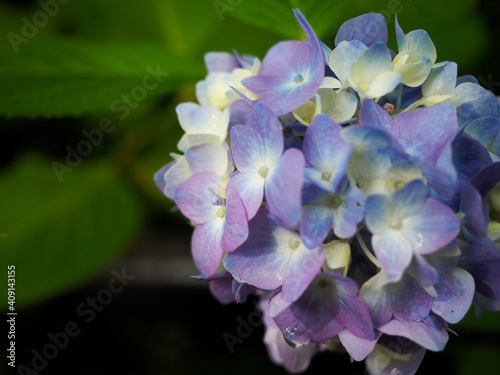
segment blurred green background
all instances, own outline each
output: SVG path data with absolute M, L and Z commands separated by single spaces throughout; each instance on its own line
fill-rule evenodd
M 241 0 L 134 0 L 1 0 L 0 5 L 0 161 L 0 266 L 16 265 L 16 306 L 18 313 L 18 363 L 30 364 L 33 348 L 42 348 L 49 332 L 62 331 L 66 322 L 79 318 L 75 308 L 89 296 L 95 296 L 111 280 L 110 270 L 124 267 L 137 278 L 101 314 L 50 363 L 42 373 L 102 374 L 107 373 L 153 374 L 238 371 L 242 373 L 280 371 L 268 360 L 262 343 L 262 327 L 231 356 L 224 345 L 221 333 L 237 329 L 236 316 L 247 316 L 252 305 L 223 307 L 211 299 L 207 286 L 189 279 L 196 271 L 189 258 L 190 227 L 154 185 L 153 174 L 170 160 L 181 134 L 174 107 L 182 101 L 195 101 L 194 84 L 206 75 L 202 56 L 209 51 L 231 51 L 263 57 L 268 48 L 280 40 L 303 38 L 290 8 L 300 8 L 321 38 L 331 48 L 338 27 L 348 19 L 366 12 L 380 12 L 387 18 L 390 36 L 389 46 L 395 49 L 394 20 L 396 12 L 404 32 L 421 28 L 427 30 L 438 50 L 438 61 L 457 61 L 460 75 L 474 74 L 482 85 L 499 95 L 500 7 L 497 2 L 470 0 L 455 1 L 385 0 L 287 0 L 265 1 Z M 483 368 L 486 374 L 500 367 L 500 318 L 487 313 L 479 324 L 472 315 L 454 328 L 462 338 L 452 338 L 445 353 L 428 355 L 424 363 L 426 374 L 446 367 L 448 373 L 465 374 Z M 346 356 L 322 355 L 309 371 L 316 374 L 325 364 L 346 373 L 363 372 L 363 365 L 351 367 Z M 3 312 L 8 306 L 5 297 L 0 302 Z

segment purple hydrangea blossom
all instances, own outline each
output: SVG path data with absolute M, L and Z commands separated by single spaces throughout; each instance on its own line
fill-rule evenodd
M 356 187 L 348 187 L 347 179 L 337 191 L 333 193 L 323 191 L 312 185 L 304 191 L 303 200 L 303 209 L 300 227 L 300 233 L 302 238 L 307 246 L 313 247 L 322 243 L 329 231 L 332 227 L 337 237 L 346 239 L 352 237 L 357 230 L 357 225 L 362 221 L 364 214 L 364 210 L 362 206 L 364 199 L 363 193 Z
M 263 60 L 261 70 L 257 76 L 245 79 L 242 83 L 253 92 L 261 96 L 261 100 L 269 106 L 278 115 L 283 115 L 291 111 L 312 97 L 322 83 L 324 76 L 324 61 L 322 48 L 316 35 L 302 14 L 297 10 L 295 14 L 300 24 L 303 28 L 308 38 L 306 42 L 292 41 L 280 42 L 270 49 Z
M 274 363 L 281 365 L 291 373 L 298 373 L 306 370 L 310 363 L 312 357 L 326 349 L 326 345 L 318 343 L 310 343 L 306 345 L 295 347 L 290 345 L 285 339 L 281 331 L 272 318 L 269 313 L 269 302 L 268 298 L 263 298 L 258 306 L 263 311 L 263 321 L 266 327 L 264 338 L 264 343 L 266 344 L 270 357 Z
M 300 218 L 300 195 L 304 178 L 304 159 L 302 153 L 296 149 L 289 149 L 284 152 L 284 140 L 282 127 L 279 121 L 270 109 L 262 103 L 256 103 L 247 125 L 234 125 L 231 131 L 231 147 L 233 151 L 233 156 L 238 172 L 231 178 L 229 185 L 238 191 L 247 212 L 249 219 L 253 218 L 261 205 L 264 195 L 271 214 L 286 226 L 291 227 L 297 224 Z
M 224 258 L 224 266 L 231 273 L 249 284 L 265 290 L 273 290 L 282 287 L 282 295 L 285 300 L 292 302 L 298 299 L 321 268 L 325 257 L 323 246 L 308 249 L 297 234 L 280 226 L 269 219 L 267 210 L 262 209 L 249 224 L 249 238 L 238 249 Z
M 220 191 L 220 177 L 212 171 L 206 171 L 195 174 L 180 185 L 174 192 L 174 201 L 184 215 L 197 224 L 194 230 L 192 240 L 192 251 L 195 262 L 202 273 L 207 276 L 215 274 L 221 262 L 223 252 L 232 252 L 247 239 L 248 233 L 247 217 L 241 200 L 234 189 L 228 189 L 224 193 Z
M 352 361 L 365 361 L 368 374 L 415 374 L 427 351 L 442 351 L 450 338 L 448 325 L 460 322 L 474 301 L 477 310 L 500 311 L 500 224 L 496 221 L 500 215 L 500 124 L 498 99 L 471 76 L 457 77 L 458 64 L 451 62 L 436 63 L 437 50 L 426 31 L 415 30 L 405 34 L 396 21 L 397 55 L 387 47 L 388 33 L 383 15 L 370 13 L 345 22 L 338 31 L 333 49 L 319 40 L 310 24 L 298 10 L 293 10 L 307 40 L 280 42 L 271 48 L 262 61 L 254 57 L 218 52 L 205 55 L 208 77 L 197 84 L 198 103 L 182 103 L 177 108 L 179 122 L 185 133 L 178 145 L 183 155 L 172 154 L 174 161 L 161 168 L 153 177 L 158 187 L 195 226 L 192 238 L 192 256 L 202 275 L 195 278 L 209 282 L 211 293 L 222 303 L 244 303 L 250 295 L 258 299 L 266 331 L 264 340 L 272 360 L 292 373 L 304 371 L 317 353 L 338 348 L 350 355 Z
M 374 340 L 375 338 L 370 317 L 366 308 L 357 294 L 359 289 L 353 280 L 334 273 L 318 274 L 308 288 L 295 302 L 291 303 L 283 298 L 282 292 L 275 295 L 270 302 L 270 315 L 281 330 L 286 340 L 298 345 L 305 345 L 312 341 L 322 342 L 332 338 L 337 335 L 345 328 L 356 337 L 368 340 Z
M 369 230 L 373 233 L 372 244 L 376 255 L 391 281 L 398 281 L 410 263 L 414 253 L 422 255 L 431 253 L 443 247 L 453 240 L 459 231 L 459 223 L 454 213 L 445 205 L 427 196 L 427 188 L 421 180 L 414 180 L 399 189 L 389 197 L 384 195 L 374 195 L 367 198 L 366 205 L 366 223 Z

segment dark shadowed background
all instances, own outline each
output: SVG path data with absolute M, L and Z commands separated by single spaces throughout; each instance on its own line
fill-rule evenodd
M 153 174 L 170 160 L 182 133 L 174 110 L 178 102 L 195 101 L 194 84 L 206 75 L 202 56 L 209 51 L 234 51 L 261 57 L 278 40 L 303 38 L 290 9 L 297 7 L 304 13 L 320 37 L 331 48 L 338 27 L 349 18 L 371 11 L 383 13 L 389 23 L 390 45 L 395 50 L 394 19 L 396 12 L 404 32 L 421 28 L 427 30 L 438 50 L 438 61 L 457 61 L 460 75 L 473 73 L 482 85 L 500 95 L 500 7 L 497 2 L 472 0 L 352 0 L 321 1 L 289 0 L 264 1 L 246 0 L 103 0 L 1 0 L 0 13 L 0 267 L 16 266 L 15 342 L 16 364 L 26 366 L 11 373 L 21 374 L 226 374 L 285 374 L 282 369 L 272 364 L 262 343 L 263 326 L 252 328 L 243 342 L 234 345 L 232 354 L 223 339 L 224 332 L 237 335 L 238 326 L 250 316 L 254 304 L 222 306 L 212 298 L 206 284 L 189 278 L 198 273 L 190 258 L 190 226 L 153 184 Z M 486 313 L 478 324 L 472 310 L 464 321 L 452 327 L 460 336 L 452 336 L 444 353 L 427 353 L 419 373 L 434 374 L 496 373 L 500 367 L 500 315 Z M 347 355 L 324 353 L 316 357 L 307 373 L 363 374 L 363 363 L 350 364 Z M 1 313 L 7 317 L 7 280 L 5 276 L 0 301 Z M 5 351 L 0 356 L 0 374 L 9 373 Z M 8 324 L 0 338 L 7 345 Z

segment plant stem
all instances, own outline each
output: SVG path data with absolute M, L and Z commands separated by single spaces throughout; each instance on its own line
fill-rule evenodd
M 382 267 L 381 263 L 376 259 L 376 258 L 370 251 L 367 247 L 359 232 L 356 235 L 356 237 L 362 249 L 365 254 L 369 259 L 377 268 L 381 269 Z
M 401 83 L 400 82 L 398 92 L 398 96 L 396 106 L 396 111 L 399 110 L 399 109 L 401 105 L 403 89 L 403 84 Z

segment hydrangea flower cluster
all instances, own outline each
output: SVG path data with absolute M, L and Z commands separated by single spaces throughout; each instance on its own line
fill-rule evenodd
M 174 159 L 155 175 L 157 185 L 195 226 L 192 238 L 192 256 L 204 279 L 210 281 L 210 290 L 222 303 L 244 302 L 249 294 L 257 296 L 266 328 L 265 340 L 271 359 L 293 373 L 305 370 L 314 354 L 327 350 L 344 350 L 355 362 L 364 360 L 369 374 L 414 374 L 427 351 L 443 351 L 452 331 L 447 324 L 460 322 L 474 301 L 477 310 L 500 311 L 500 226 L 498 222 L 500 207 L 500 137 L 499 100 L 470 76 L 458 77 L 455 62 L 437 62 L 436 48 L 424 29 L 404 33 L 396 19 L 397 53 L 387 47 L 388 30 L 383 16 L 371 12 L 343 23 L 331 49 L 320 41 L 301 12 L 293 11 L 307 37 L 305 41 L 282 41 L 271 48 L 262 61 L 253 57 L 211 52 L 204 56 L 209 75 L 196 85 L 198 103 L 181 103 L 176 110 L 185 134 L 177 145 L 183 155 L 172 154 Z

